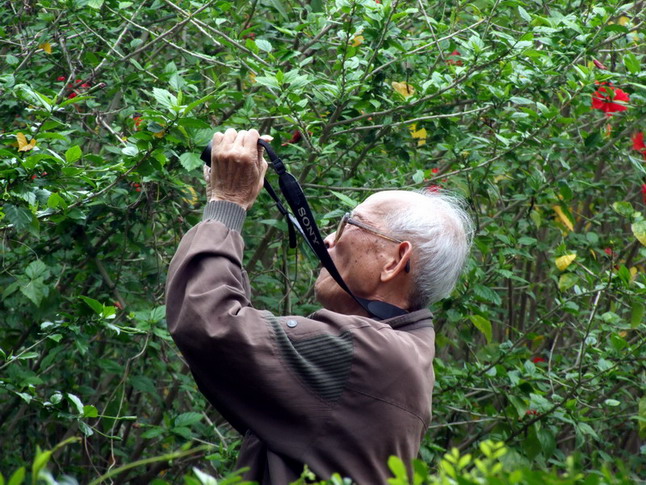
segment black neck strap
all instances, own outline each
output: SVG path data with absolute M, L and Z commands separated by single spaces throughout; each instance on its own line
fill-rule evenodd
M 286 218 L 289 230 L 290 246 L 295 247 L 295 228 L 300 232 L 323 266 L 340 286 L 345 291 L 367 312 L 373 317 L 383 320 L 406 314 L 407 311 L 385 302 L 373 300 L 369 300 L 355 296 L 349 288 L 338 271 L 328 252 L 303 191 L 295 177 L 287 171 L 284 164 L 267 142 L 263 140 L 258 140 L 258 144 L 264 148 L 270 160 L 270 164 L 278 176 L 280 190 L 291 209 L 291 213 L 285 208 L 271 185 L 265 177 L 264 186 L 276 204 L 279 210 Z M 210 166 L 211 158 L 211 142 L 200 156 L 204 162 Z

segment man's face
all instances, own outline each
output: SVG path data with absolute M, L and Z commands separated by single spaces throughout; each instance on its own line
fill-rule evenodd
M 397 250 L 397 244 L 354 225 L 347 224 L 340 238 L 335 241 L 336 233 L 329 234 L 325 240 L 330 255 L 343 279 L 356 296 L 370 299 L 377 295 L 380 282 L 380 276 L 387 251 Z M 352 211 L 352 218 L 375 229 L 388 234 L 387 229 L 383 222 L 391 209 L 402 202 L 400 192 L 380 192 L 370 197 Z M 317 299 L 326 309 L 347 314 L 363 314 L 362 310 L 358 305 L 336 282 L 323 267 L 315 284 L 315 292 Z

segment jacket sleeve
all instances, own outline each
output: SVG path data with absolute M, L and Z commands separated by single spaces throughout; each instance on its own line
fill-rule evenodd
M 166 290 L 167 320 L 170 333 L 184 356 L 201 391 L 229 422 L 242 433 L 250 429 L 262 439 L 279 450 L 283 446 L 302 446 L 306 443 L 290 442 L 296 434 L 305 441 L 307 434 L 301 430 L 317 428 L 313 421 L 329 403 L 307 390 L 298 374 L 298 365 L 311 366 L 307 352 L 293 345 L 285 333 L 285 320 L 256 309 L 251 305 L 248 280 L 242 265 L 244 244 L 239 231 L 244 219 L 244 209 L 227 202 L 211 202 L 205 212 L 206 219 L 193 228 L 184 236 L 170 265 Z M 295 366 L 284 360 L 292 354 L 297 362 Z M 297 320 L 308 321 L 299 317 L 288 317 L 291 326 Z M 300 433 L 290 433 L 297 426 Z M 317 333 L 321 328 L 312 328 Z

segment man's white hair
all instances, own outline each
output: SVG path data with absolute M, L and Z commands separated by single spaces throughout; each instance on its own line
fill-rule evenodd
M 414 286 L 410 299 L 410 309 L 415 310 L 426 307 L 450 295 L 462 272 L 472 244 L 474 229 L 473 221 L 466 210 L 466 203 L 461 197 L 441 189 L 419 191 L 419 203 L 407 204 L 402 209 L 393 209 L 386 221 L 390 233 L 397 238 L 410 241 L 413 245 L 412 266 L 412 274 L 414 278 Z

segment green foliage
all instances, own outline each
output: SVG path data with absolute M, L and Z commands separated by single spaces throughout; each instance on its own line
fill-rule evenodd
M 67 473 L 85 484 L 118 470 L 115 481 L 210 483 L 209 476 L 230 484 L 240 438 L 204 401 L 165 330 L 163 298 L 166 269 L 181 235 L 200 219 L 203 199 L 199 155 L 215 129 L 255 127 L 274 136 L 274 146 L 303 183 L 322 227 L 332 229 L 342 214 L 374 189 L 442 187 L 464 194 L 478 223 L 474 253 L 455 295 L 436 306 L 437 354 L 433 420 L 414 469 L 417 482 L 614 483 L 645 474 L 646 399 L 644 395 L 645 203 L 640 189 L 646 181 L 645 152 L 634 139 L 645 129 L 644 12 L 639 2 L 486 0 L 435 2 L 352 0 L 297 2 L 45 0 L 6 3 L 0 22 L 0 234 L 0 468 L 11 484 L 26 481 L 38 447 L 54 451 L 37 459 L 57 476 Z M 305 314 L 317 307 L 310 292 L 318 265 L 303 249 L 287 250 L 285 223 L 263 194 L 246 221 L 247 262 L 257 305 L 279 313 Z M 479 447 L 486 440 L 504 444 L 505 456 L 495 457 Z M 393 461 L 396 483 L 406 483 L 403 464 Z M 55 448 L 73 437 L 82 442 Z

